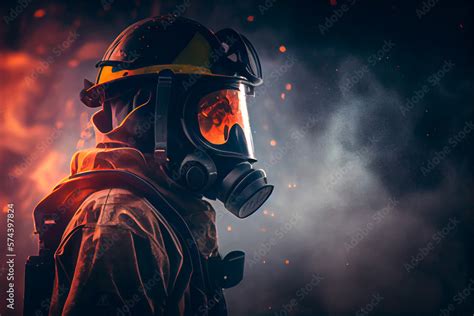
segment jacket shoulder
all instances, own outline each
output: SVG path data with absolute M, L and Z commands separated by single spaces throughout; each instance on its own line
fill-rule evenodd
M 65 234 L 70 231 L 79 226 L 94 227 L 100 226 L 115 227 L 119 229 L 126 229 L 130 230 L 136 235 L 146 238 L 161 239 L 164 232 L 168 235 L 178 244 L 178 239 L 170 226 L 164 219 L 159 212 L 147 199 L 140 196 L 127 189 L 117 188 L 110 188 L 97 191 L 88 196 L 82 203 L 77 210 L 66 229 Z

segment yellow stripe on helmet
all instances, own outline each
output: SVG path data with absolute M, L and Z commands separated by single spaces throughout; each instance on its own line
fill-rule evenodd
M 96 84 L 101 84 L 109 82 L 120 78 L 140 75 L 158 73 L 164 69 L 168 69 L 178 74 L 180 73 L 187 74 L 200 74 L 204 75 L 213 74 L 209 68 L 191 65 L 175 64 L 168 64 L 166 65 L 153 65 L 135 69 L 127 70 L 112 71 L 113 66 L 103 66 L 100 71 L 97 79 Z

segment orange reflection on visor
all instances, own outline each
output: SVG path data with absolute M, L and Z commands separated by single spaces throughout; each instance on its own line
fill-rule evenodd
M 209 94 L 200 100 L 198 107 L 198 119 L 200 132 L 206 140 L 213 144 L 220 145 L 226 143 L 229 137 L 229 133 L 232 127 L 237 124 L 241 127 L 247 138 L 251 136 L 247 109 L 245 92 L 237 90 L 232 90 L 228 89 L 214 92 Z

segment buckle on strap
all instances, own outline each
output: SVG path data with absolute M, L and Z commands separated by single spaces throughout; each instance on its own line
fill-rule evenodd
M 217 286 L 225 289 L 230 288 L 235 286 L 241 282 L 243 278 L 245 259 L 245 253 L 242 251 L 232 251 L 226 255 L 223 259 L 220 256 L 216 257 L 212 257 L 208 259 L 209 271 L 211 275 L 211 279 L 214 281 Z

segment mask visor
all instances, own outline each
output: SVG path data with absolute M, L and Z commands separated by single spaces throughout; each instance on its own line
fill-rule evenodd
M 231 89 L 225 89 L 212 92 L 201 98 L 198 104 L 198 122 L 200 134 L 205 141 L 213 147 L 223 151 L 246 155 L 250 157 L 254 157 L 254 152 L 252 136 L 249 120 L 246 98 L 245 88 L 242 84 L 239 90 Z

